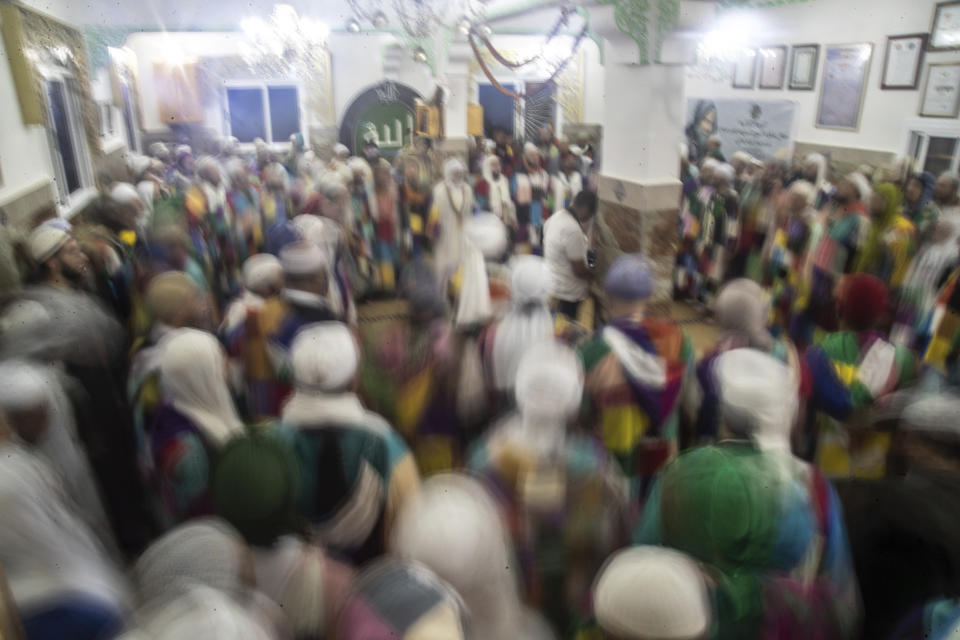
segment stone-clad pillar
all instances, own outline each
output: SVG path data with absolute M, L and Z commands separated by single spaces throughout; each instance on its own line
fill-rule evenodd
M 602 273 L 617 256 L 624 252 L 641 252 L 653 263 L 655 276 L 655 300 L 666 300 L 670 295 L 677 240 L 677 221 L 681 190 L 678 146 L 682 138 L 684 107 L 684 66 L 658 64 L 655 37 L 628 33 L 618 26 L 612 6 L 591 9 L 591 25 L 603 37 L 605 83 L 602 158 L 598 188 L 600 204 L 594 239 L 598 255 L 598 268 Z M 643 25 L 655 25 L 657 17 L 651 14 Z M 642 45 L 649 48 L 646 55 L 642 55 Z

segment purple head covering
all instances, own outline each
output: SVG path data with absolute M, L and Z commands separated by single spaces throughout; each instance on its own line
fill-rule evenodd
M 653 280 L 649 262 L 639 254 L 624 254 L 613 263 L 606 275 L 604 282 L 604 289 L 608 295 L 624 300 L 640 301 L 649 298 L 653 290 Z

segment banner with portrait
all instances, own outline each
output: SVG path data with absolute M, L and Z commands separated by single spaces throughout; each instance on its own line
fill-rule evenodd
M 743 151 L 760 160 L 767 160 L 777 157 L 788 159 L 792 156 L 795 132 L 796 103 L 789 100 L 768 100 L 688 98 L 685 131 L 691 159 L 697 163 L 707 154 L 707 142 L 711 135 L 719 136 L 722 154 L 728 159 L 737 151 Z

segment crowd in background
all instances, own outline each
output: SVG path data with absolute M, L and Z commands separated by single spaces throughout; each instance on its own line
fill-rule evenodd
M 934 638 L 956 633 L 960 616 L 960 558 L 954 505 L 960 497 L 956 364 L 960 343 L 958 178 L 911 173 L 907 162 L 828 180 L 826 159 L 812 155 L 795 167 L 736 154 L 727 165 L 715 140 L 682 155 L 682 198 L 674 295 L 703 305 L 720 331 L 716 343 L 699 355 L 682 326 L 650 309 L 659 284 L 645 257 L 627 253 L 596 274 L 593 234 L 598 156 L 547 132 L 520 147 L 501 132 L 462 160 L 441 158 L 421 139 L 388 162 L 371 141 L 355 157 L 341 144 L 323 161 L 295 135 L 281 153 L 258 140 L 249 150 L 228 139 L 198 158 L 190 147 L 152 144 L 148 156 L 130 156 L 127 177 L 103 176 L 99 190 L 75 197 L 66 215 L 41 210 L 22 237 L 5 227 L 0 240 L 0 555 L 5 583 L 0 633 L 16 638 L 467 639 Z M 365 323 L 362 304 L 381 297 L 403 300 L 405 314 Z M 603 293 L 590 323 L 582 305 L 597 287 Z

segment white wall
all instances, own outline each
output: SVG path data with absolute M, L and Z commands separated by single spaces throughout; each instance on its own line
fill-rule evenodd
M 783 7 L 736 12 L 724 12 L 720 15 L 747 15 L 757 23 L 754 45 L 789 45 L 815 43 L 821 45 L 817 82 L 815 91 L 796 91 L 784 90 L 753 90 L 733 89 L 730 81 L 716 82 L 687 75 L 686 95 L 690 97 L 763 99 L 789 99 L 797 102 L 797 141 L 802 142 L 901 153 L 901 135 L 905 119 L 916 117 L 926 76 L 926 66 L 931 62 L 960 62 L 960 52 L 926 52 L 918 90 L 880 90 L 887 36 L 930 32 L 936 0 L 815 0 Z M 870 42 L 873 49 L 859 131 L 851 132 L 817 128 L 815 124 L 822 74 L 825 45 Z
M 0 171 L 2 171 L 2 185 L 0 185 L 0 206 L 35 188 L 41 184 L 52 180 L 52 169 L 50 164 L 47 135 L 44 128 L 39 125 L 25 126 L 23 123 L 9 62 L 5 48 L 0 44 Z
M 585 56 L 584 63 L 584 101 L 583 122 L 593 124 L 602 123 L 605 98 L 605 78 L 604 69 L 600 62 L 600 54 L 599 47 L 591 40 L 586 40 L 582 45 Z

